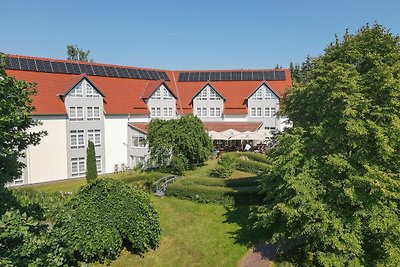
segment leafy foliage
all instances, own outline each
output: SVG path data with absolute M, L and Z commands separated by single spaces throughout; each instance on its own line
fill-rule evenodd
M 93 62 L 93 59 L 89 59 L 90 50 L 85 51 L 77 46 L 78 45 L 67 45 L 67 59 L 70 60 L 80 61 L 85 62 L 89 62 L 87 61 Z
M 19 81 L 13 77 L 9 77 L 5 72 L 6 58 L 3 54 L 0 54 L 0 188 L 6 183 L 10 182 L 21 176 L 21 170 L 25 165 L 17 160 L 24 155 L 24 150 L 30 145 L 37 145 L 42 137 L 47 133 L 43 131 L 39 132 L 27 132 L 28 129 L 39 124 L 39 122 L 32 119 L 31 114 L 34 110 L 32 102 L 31 96 L 36 94 L 35 84 Z
M 233 172 L 235 168 L 235 157 L 232 153 L 227 153 L 222 156 L 218 161 L 218 166 L 217 166 L 210 171 L 210 175 L 211 177 L 224 178 L 228 178 Z
M 172 161 L 172 167 L 178 172 L 189 167 L 191 165 L 204 163 L 207 159 L 211 152 L 211 141 L 200 119 L 191 115 L 187 115 L 175 120 L 163 120 L 155 119 L 151 121 L 148 127 L 148 131 L 147 140 L 148 140 L 151 159 L 158 167 L 165 168 L 171 165 L 171 159 Z
M 273 241 L 289 244 L 286 255 L 291 261 L 310 266 L 352 266 L 369 265 L 396 266 L 400 260 L 400 217 L 399 212 L 400 190 L 400 49 L 398 45 L 400 40 L 380 25 L 367 25 L 353 35 L 346 32 L 342 41 L 338 39 L 325 50 L 325 54 L 315 59 L 306 79 L 295 85 L 285 98 L 283 108 L 296 127 L 276 139 L 278 144 L 271 154 L 272 166 L 261 179 L 261 190 L 265 197 L 265 203 L 253 214 L 258 220 L 257 225 L 270 233 Z
M 89 140 L 87 149 L 86 166 L 86 178 L 88 183 L 92 182 L 93 180 L 97 178 L 98 175 L 97 172 L 96 160 L 95 149 L 93 142 Z
M 141 254 L 151 248 L 153 249 L 157 247 L 159 242 L 161 233 L 158 216 L 147 194 L 141 191 L 134 190 L 129 186 L 121 182 L 111 179 L 96 179 L 81 189 L 76 196 L 72 198 L 68 204 L 67 211 L 58 218 L 55 228 L 60 239 L 70 247 L 74 252 L 78 259 L 88 262 L 99 260 L 114 259 L 120 252 L 124 245 L 133 252 Z

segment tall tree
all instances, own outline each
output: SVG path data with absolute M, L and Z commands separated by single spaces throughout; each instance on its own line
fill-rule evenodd
M 271 169 L 261 180 L 262 192 L 265 196 L 265 203 L 253 214 L 257 219 L 257 225 L 264 228 L 275 242 L 289 242 L 289 249 L 286 254 L 290 260 L 310 266 L 352 266 L 369 265 L 396 266 L 400 260 L 400 88 L 400 58 L 399 37 L 393 35 L 380 25 L 363 26 L 357 33 L 352 35 L 347 32 L 344 37 L 327 47 L 324 55 L 314 59 L 308 71 L 307 78 L 296 85 L 286 96 L 283 102 L 283 110 L 294 123 L 294 128 L 278 138 L 278 144 L 271 154 L 274 163 Z
M 18 160 L 25 156 L 24 152 L 29 145 L 37 145 L 42 137 L 46 135 L 45 131 L 35 132 L 28 132 L 28 129 L 39 124 L 36 120 L 32 119 L 31 114 L 34 110 L 31 97 L 36 94 L 35 84 L 17 80 L 13 77 L 9 77 L 6 73 L 5 68 L 7 64 L 5 55 L 0 53 L 0 188 L 6 183 L 10 182 L 21 176 L 21 171 L 25 165 Z
M 179 119 L 169 120 L 168 121 L 156 119 L 151 121 L 148 128 L 147 140 L 149 144 L 150 155 L 154 163 L 161 167 L 166 167 L 171 164 L 171 159 L 173 164 L 177 164 L 176 160 L 180 160 L 179 164 L 188 165 L 202 163 L 207 159 L 211 152 L 212 143 L 200 119 L 191 115 L 184 116 Z
M 97 171 L 96 162 L 95 148 L 93 142 L 89 140 L 88 143 L 87 151 L 86 164 L 86 175 L 87 183 L 89 183 L 96 179 L 98 175 Z
M 67 45 L 67 59 L 69 60 L 82 61 L 84 62 L 93 61 L 93 59 L 89 59 L 90 50 L 85 51 L 77 46 L 78 45 Z

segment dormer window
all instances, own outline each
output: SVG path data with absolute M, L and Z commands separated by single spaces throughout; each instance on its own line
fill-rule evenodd
M 152 98 L 157 99 L 161 99 L 161 91 L 159 87 L 154 93 L 152 97 Z
M 196 99 L 199 100 L 220 100 L 221 98 L 217 92 L 212 88 L 210 86 L 207 86 L 197 95 Z
M 92 98 L 93 97 L 100 97 L 100 93 L 86 80 L 84 79 L 78 84 L 70 91 L 69 96 L 79 98 L 88 97 Z
M 164 87 L 163 88 L 163 99 L 172 99 L 173 97 L 171 93 Z
M 70 96 L 75 97 L 79 97 L 79 98 L 83 97 L 83 87 L 81 82 L 80 84 L 76 86 L 72 91 L 71 89 Z
M 90 84 L 86 82 L 86 96 L 89 97 L 100 97 L 100 95 Z

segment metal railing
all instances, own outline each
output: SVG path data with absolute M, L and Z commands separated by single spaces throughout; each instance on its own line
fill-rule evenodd
M 155 182 L 154 181 L 155 189 L 155 194 L 161 196 L 165 195 L 166 190 L 168 185 L 172 183 L 176 182 L 176 180 L 181 178 L 183 178 L 175 175 L 169 175 L 161 178 Z

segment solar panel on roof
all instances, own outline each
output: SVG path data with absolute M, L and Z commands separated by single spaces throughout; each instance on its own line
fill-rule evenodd
M 230 80 L 234 81 L 238 81 L 242 80 L 241 76 L 241 72 L 232 72 L 231 78 L 233 78 Z
M 67 62 L 65 64 L 67 72 L 67 73 L 72 74 L 81 74 L 81 72 L 78 66 L 79 65 L 75 63 L 71 63 Z
M 43 61 L 43 65 L 44 65 L 45 72 L 49 72 L 50 73 L 54 72 L 51 65 L 50 61 Z
M 154 80 L 158 80 L 159 78 L 156 72 L 154 71 L 150 71 L 149 69 L 148 73 L 151 79 Z
M 165 80 L 166 81 L 170 81 L 170 80 L 167 74 L 165 73 L 167 72 L 158 72 L 159 75 L 161 79 Z
M 211 72 L 210 75 L 210 80 L 213 81 L 217 81 L 221 80 L 221 73 L 219 72 Z
M 272 80 L 276 79 L 274 77 L 274 72 L 272 71 L 265 71 L 263 72 L 264 80 Z
M 116 71 L 115 67 L 108 66 L 104 66 L 105 71 L 107 76 L 110 77 L 118 77 L 117 71 Z
M 88 64 L 79 64 L 80 68 L 82 73 L 85 73 L 89 75 L 94 75 L 94 72 L 92 66 Z
M 206 81 L 210 80 L 210 72 L 200 72 L 199 80 L 202 81 Z
M 49 70 L 46 70 L 44 65 L 44 61 L 42 60 L 36 60 L 37 71 L 38 70 L 40 72 L 49 72 Z
M 253 76 L 252 72 L 242 72 L 242 80 L 247 81 L 252 80 L 253 78 Z
M 232 80 L 231 73 L 232 72 L 221 72 L 221 80 L 226 81 L 230 81 Z
M 95 75 L 100 76 L 105 76 L 105 77 L 107 76 L 103 66 L 96 65 L 92 65 L 93 70 L 95 74 Z
M 150 76 L 146 70 L 138 70 L 140 78 L 143 79 L 150 79 Z
M 275 79 L 278 80 L 285 80 L 286 78 L 285 76 L 285 72 L 283 71 L 275 71 Z
M 179 74 L 179 78 L 178 81 L 183 82 L 184 82 L 188 81 L 189 75 L 189 73 L 186 73 L 182 72 Z
M 130 78 L 129 73 L 128 73 L 126 68 L 116 68 L 116 70 L 118 74 L 119 77 L 126 78 Z
M 51 66 L 52 66 L 54 72 L 59 73 L 67 73 L 66 67 L 64 62 L 51 62 Z
M 198 72 L 192 72 L 190 73 L 189 74 L 189 81 L 199 81 L 200 79 L 200 73 Z
M 9 57 L 8 60 L 8 67 L 12 69 L 20 69 L 19 59 L 17 58 Z
M 30 59 L 27 60 L 29 70 L 32 71 L 37 71 L 37 69 L 35 61 L 36 60 Z
M 253 72 L 253 80 L 260 81 L 264 80 L 263 79 L 263 72 L 257 71 L 255 72 Z
M 140 79 L 140 76 L 137 70 L 136 69 L 132 69 L 128 68 L 127 70 L 129 74 L 129 75 L 131 78 Z
M 24 58 L 21 58 L 19 59 L 20 63 L 21 70 L 31 70 L 29 69 L 28 60 Z

